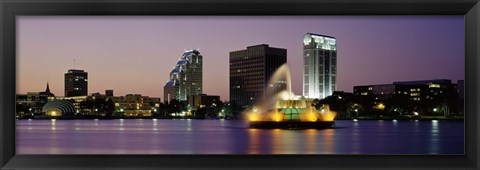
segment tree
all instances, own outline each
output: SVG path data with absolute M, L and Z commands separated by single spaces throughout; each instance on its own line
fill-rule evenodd
M 106 115 L 107 117 L 111 117 L 112 116 L 114 111 L 115 111 L 115 104 L 111 98 L 107 98 L 106 102 L 105 103 L 105 109 Z
M 230 101 L 225 103 L 225 111 L 224 109 L 225 114 L 225 118 L 228 119 L 239 119 L 241 115 L 240 115 L 243 110 L 241 106 L 237 104 L 238 103 L 234 100 Z

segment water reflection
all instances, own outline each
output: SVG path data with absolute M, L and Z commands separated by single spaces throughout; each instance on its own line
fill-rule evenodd
M 306 131 L 305 129 L 306 144 L 305 142 L 306 148 L 306 149 L 305 153 L 310 154 L 316 154 L 317 152 L 317 147 L 316 149 L 317 143 L 317 134 L 319 132 L 315 129 L 307 129 Z
M 56 119 L 51 119 L 51 128 L 52 130 L 56 130 Z
M 258 129 L 250 129 L 243 122 L 226 120 L 171 120 L 155 119 L 142 121 L 141 120 L 17 120 L 17 150 L 19 154 L 159 154 L 433 154 L 463 154 L 463 122 L 447 121 L 370 121 L 360 120 L 356 121 L 348 120 L 338 120 L 336 124 L 338 128 L 319 130 L 314 129 L 302 130 Z
M 273 147 L 272 152 L 273 154 L 277 154 L 282 153 L 282 147 L 287 147 L 282 145 L 283 140 L 289 140 L 285 138 L 282 139 L 281 131 L 283 130 L 279 129 L 272 129 L 274 130 L 270 130 L 271 134 L 272 146 Z
M 333 129 L 326 129 L 322 131 L 323 137 L 323 143 L 324 153 L 329 154 L 334 154 L 334 143 L 333 138 L 335 130 Z
M 260 145 L 259 140 L 259 130 L 257 129 L 248 129 L 248 140 L 249 138 L 248 153 L 251 154 L 260 154 L 259 145 Z
M 430 141 L 429 146 L 430 144 L 430 152 L 431 154 L 435 154 L 439 153 L 439 135 L 440 131 L 439 129 L 438 120 L 433 120 L 431 121 L 430 134 L 430 138 L 429 136 Z

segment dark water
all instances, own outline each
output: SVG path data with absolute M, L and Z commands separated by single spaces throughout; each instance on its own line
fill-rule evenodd
M 285 130 L 275 129 L 271 130 L 255 129 L 249 129 L 243 121 L 217 120 L 172 120 L 130 119 L 128 120 L 17 120 L 17 154 L 24 154 L 464 154 L 464 125 L 462 121 L 418 121 L 364 120 L 357 121 L 347 120 L 336 120 L 337 129 L 311 130 Z

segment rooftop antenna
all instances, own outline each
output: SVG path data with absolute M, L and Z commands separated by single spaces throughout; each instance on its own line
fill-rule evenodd
M 73 60 L 74 68 L 75 70 L 75 57 Z

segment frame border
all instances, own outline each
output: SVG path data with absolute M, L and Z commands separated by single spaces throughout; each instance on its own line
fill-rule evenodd
M 56 168 L 67 169 L 103 169 L 107 168 L 136 169 L 249 169 L 424 169 L 455 169 L 470 170 L 479 169 L 480 160 L 479 133 L 480 126 L 479 111 L 479 93 L 477 89 L 479 85 L 480 31 L 480 5 L 479 0 L 332 0 L 231 0 L 206 0 L 202 1 L 192 0 L 74 0 L 0 0 L 0 142 L 0 169 L 52 169 Z M 16 83 L 16 22 L 14 18 L 18 15 L 465 15 L 465 88 L 467 92 L 465 96 L 465 155 L 15 155 L 15 107 L 12 101 L 15 101 Z

